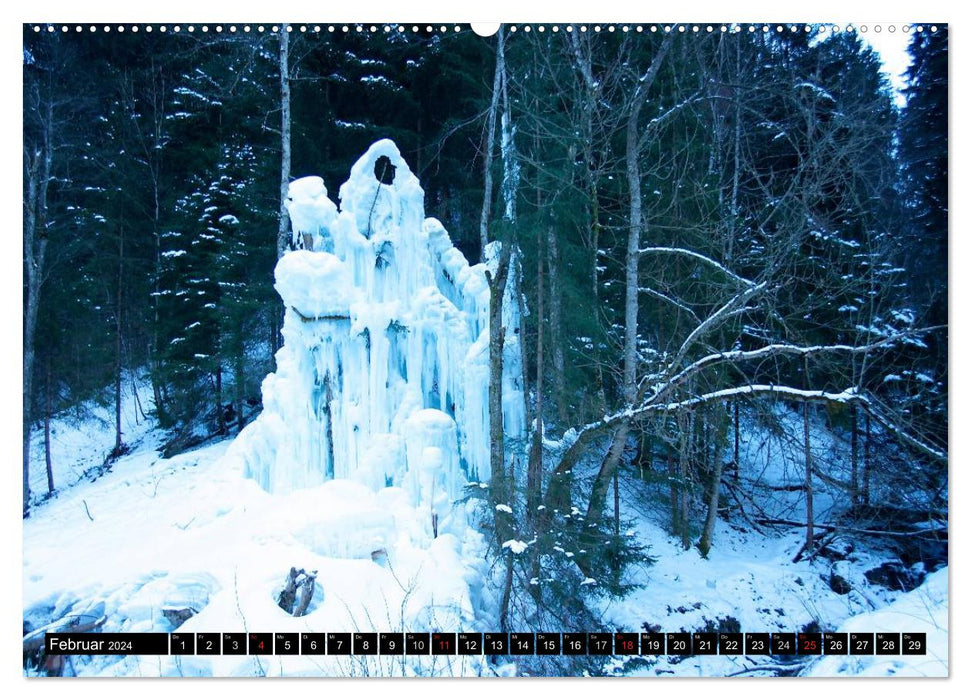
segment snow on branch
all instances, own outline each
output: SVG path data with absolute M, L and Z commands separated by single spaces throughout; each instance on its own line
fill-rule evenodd
M 656 399 L 663 393 L 667 393 L 690 377 L 709 367 L 726 362 L 741 362 L 766 358 L 771 356 L 786 355 L 798 357 L 806 357 L 823 353 L 865 354 L 903 340 L 922 331 L 913 331 L 894 334 L 875 342 L 859 346 L 840 344 L 828 345 L 800 346 L 789 344 L 773 344 L 749 351 L 736 350 L 714 353 L 701 358 L 692 363 L 666 381 L 663 386 L 657 388 L 651 399 Z
M 637 253 L 641 255 L 649 253 L 662 254 L 674 254 L 683 255 L 697 260 L 715 268 L 730 278 L 743 285 L 749 286 L 753 286 L 754 282 L 740 276 L 730 270 L 720 263 L 709 257 L 697 252 L 685 248 L 652 246 L 652 247 L 641 248 Z
M 639 287 L 639 292 L 644 293 L 666 302 L 685 312 L 691 316 L 696 322 L 701 323 L 700 319 L 692 309 L 682 302 L 655 289 L 648 287 Z
M 733 317 L 740 309 L 744 310 L 744 305 L 753 297 L 766 288 L 768 282 L 761 282 L 738 293 L 697 326 L 688 336 L 679 349 L 669 367 L 668 374 L 672 374 L 680 364 L 692 345 L 727 319 Z

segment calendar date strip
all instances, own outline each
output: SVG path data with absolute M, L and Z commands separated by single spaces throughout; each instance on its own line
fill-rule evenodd
M 675 632 L 609 633 L 605 632 L 471 633 L 424 632 L 418 633 L 244 633 L 172 632 L 165 633 L 45 633 L 45 650 L 48 655 L 317 655 L 340 656 L 402 656 L 464 655 L 507 656 L 542 655 L 665 656 L 724 655 L 746 656 L 879 655 L 926 655 L 926 633 L 829 633 L 745 633 Z

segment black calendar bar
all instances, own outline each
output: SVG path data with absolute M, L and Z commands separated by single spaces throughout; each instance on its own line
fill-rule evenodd
M 764 633 L 649 632 L 640 633 L 578 632 L 453 633 L 449 632 L 421 633 L 256 633 L 174 632 L 170 633 L 45 633 L 45 648 L 48 655 L 345 655 L 417 656 L 426 655 L 516 656 L 529 655 L 670 656 L 722 655 L 747 656 L 842 655 L 926 655 L 926 633 L 887 633 L 782 632 Z

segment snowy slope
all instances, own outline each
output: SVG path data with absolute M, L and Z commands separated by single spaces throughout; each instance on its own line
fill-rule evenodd
M 74 484 L 83 477 L 85 471 L 102 464 L 114 446 L 114 434 L 115 408 L 113 402 L 103 405 L 90 400 L 77 408 L 59 413 L 51 419 L 51 456 L 54 487 L 58 490 Z M 126 380 L 122 386 L 121 418 L 123 440 L 127 445 L 158 444 L 159 435 L 153 432 L 155 423 L 141 413 L 147 412 L 152 408 L 151 387 L 144 383 L 136 385 Z M 30 485 L 34 499 L 45 497 L 48 493 L 44 441 L 44 431 L 41 427 L 32 431 Z
M 185 631 L 421 631 L 475 629 L 473 604 L 479 604 L 483 540 L 470 528 L 462 541 L 444 533 L 427 550 L 416 546 L 411 536 L 421 528 L 399 489 L 385 489 L 374 495 L 358 484 L 338 479 L 288 496 L 269 495 L 223 458 L 228 441 L 165 460 L 148 447 L 118 461 L 112 471 L 93 483 L 83 482 L 37 509 L 24 524 L 24 620 L 34 626 L 87 611 L 106 620 L 102 631 L 167 631 L 174 628 L 163 611 L 190 608 L 199 612 L 179 628 Z M 80 657 L 74 661 L 79 675 L 406 675 L 417 674 L 478 675 L 479 659 L 430 659 L 402 664 L 400 660 L 338 660 L 328 657 Z M 275 598 L 291 565 L 318 571 L 318 591 L 307 615 L 296 619 L 276 606 Z M 372 562 L 371 551 L 383 547 L 388 556 Z

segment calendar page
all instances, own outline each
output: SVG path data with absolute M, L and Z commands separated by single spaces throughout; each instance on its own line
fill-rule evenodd
M 946 22 L 422 22 L 329 22 L 322 6 L 293 22 L 23 23 L 23 675 L 30 677 L 946 677 L 949 673 L 948 572 L 948 26 Z

